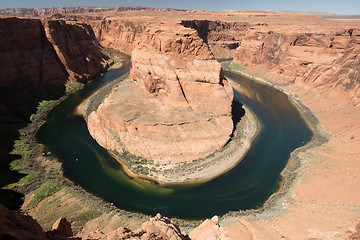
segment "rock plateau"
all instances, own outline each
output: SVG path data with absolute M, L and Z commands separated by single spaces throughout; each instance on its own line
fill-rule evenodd
M 179 25 L 162 25 L 145 31 L 132 53 L 132 65 L 130 73 L 130 79 L 120 84 L 88 118 L 88 125 L 91 135 L 104 147 L 116 152 L 121 153 L 126 150 L 135 155 L 163 162 L 182 162 L 204 157 L 225 145 L 229 139 L 233 129 L 233 125 L 231 112 L 233 97 L 233 90 L 224 78 L 221 66 L 215 59 L 208 47 L 198 35 L 196 31 Z

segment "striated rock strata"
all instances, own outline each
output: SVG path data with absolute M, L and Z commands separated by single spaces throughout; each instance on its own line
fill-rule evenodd
M 88 125 L 91 135 L 104 147 L 116 152 L 121 153 L 126 150 L 135 155 L 163 162 L 178 162 L 187 161 L 206 156 L 225 145 L 233 131 L 233 125 L 231 113 L 233 96 L 233 90 L 224 78 L 221 66 L 214 58 L 207 46 L 194 30 L 183 27 L 179 24 L 148 28 L 132 53 L 132 66 L 129 80 L 120 84 L 88 118 Z
M 122 19 L 113 19 L 109 20 L 107 19 L 103 19 L 100 21 L 94 21 L 90 22 L 91 25 L 98 40 L 102 46 L 117 49 L 130 55 L 132 51 L 141 37 L 142 34 L 145 30 L 148 22 L 130 20 Z
M 0 113 L 5 112 L 11 112 L 20 115 L 22 114 L 15 111 L 24 107 L 24 105 L 32 103 L 36 104 L 39 99 L 50 97 L 58 96 L 63 92 L 65 84 L 67 80 L 74 80 L 84 82 L 94 77 L 101 72 L 105 71 L 109 65 L 106 56 L 101 52 L 101 48 L 90 26 L 82 23 L 77 23 L 69 24 L 63 21 L 59 21 L 32 19 L 6 18 L 0 18 L 0 47 L 1 51 L 0 58 Z
M 301 29 L 280 29 L 262 28 L 248 31 L 235 54 L 234 62 L 251 68 L 255 71 L 260 73 L 272 80 L 283 83 L 304 83 L 309 86 L 313 87 L 332 88 L 341 88 L 352 95 L 352 99 L 355 105 L 360 103 L 359 79 L 360 63 L 359 59 L 360 49 L 360 29 L 353 28 L 339 27 L 332 29 L 318 29 L 316 25 L 313 30 Z

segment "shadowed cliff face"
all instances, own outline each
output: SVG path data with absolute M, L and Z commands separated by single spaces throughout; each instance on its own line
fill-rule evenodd
M 246 22 L 224 22 L 220 21 L 198 20 L 184 20 L 180 22 L 184 26 L 190 28 L 195 29 L 203 40 L 210 45 L 218 45 L 222 47 L 230 49 L 234 49 L 238 47 L 240 43 L 245 31 L 250 28 L 250 24 Z
M 9 163 L 18 157 L 9 153 L 13 148 L 14 142 L 19 136 L 18 130 L 24 127 L 29 120 L 30 115 L 34 113 L 39 101 L 45 99 L 52 99 L 60 97 L 64 92 L 67 80 L 85 82 L 107 69 L 108 65 L 107 57 L 103 54 L 90 26 L 85 24 L 68 24 L 63 21 L 53 21 L 34 19 L 0 18 L 0 138 L 0 188 L 11 183 L 19 181 L 25 175 L 9 170 Z M 18 208 L 21 203 L 21 195 L 10 190 L 0 189 L 0 202 L 13 209 Z
M 19 112 L 20 110 L 37 103 L 37 100 L 44 98 L 58 97 L 64 90 L 64 85 L 68 79 L 85 82 L 100 73 L 105 71 L 108 67 L 107 58 L 100 50 L 100 46 L 97 41 L 90 26 L 85 24 L 68 24 L 63 21 L 51 21 L 34 19 L 0 18 L 0 50 L 1 48 L 0 61 L 1 66 L 0 73 L 0 113 L 10 113 L 26 117 L 27 113 Z

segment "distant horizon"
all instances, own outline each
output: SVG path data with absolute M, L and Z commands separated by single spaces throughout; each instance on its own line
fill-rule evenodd
M 124 7 L 135 8 L 139 7 L 140 8 L 167 9 L 171 9 L 181 11 L 209 11 L 220 12 L 233 11 L 254 12 L 274 12 L 293 13 L 298 13 L 319 14 L 332 15 L 337 16 L 335 15 L 342 16 L 360 16 L 360 13 L 356 14 L 345 14 L 329 12 L 308 11 L 286 10 L 262 10 L 240 9 L 232 9 L 218 10 L 188 9 L 181 8 L 163 7 L 159 7 L 137 6 L 96 6 L 79 5 L 75 6 L 61 6 L 39 7 L 21 7 L 1 8 L 0 6 L 0 9 L 37 9 L 58 8 L 115 8 Z
M 34 0 L 30 1 L 26 0 L 13 0 L 13 1 L 0 2 L 0 9 L 13 8 L 40 8 L 63 7 L 140 7 L 163 8 L 169 8 L 181 10 L 193 10 L 216 11 L 236 10 L 237 11 L 267 11 L 317 13 L 344 15 L 360 15 L 360 1 L 356 0 L 344 0 L 340 1 L 332 0 L 304 0 L 300 2 L 292 2 L 284 0 L 275 0 L 271 1 L 263 0 L 255 0 L 251 1 L 239 0 L 225 0 L 221 1 L 215 0 L 200 0 L 196 1 L 192 0 L 173 1 L 157 0 L 102 0 L 46 0 Z

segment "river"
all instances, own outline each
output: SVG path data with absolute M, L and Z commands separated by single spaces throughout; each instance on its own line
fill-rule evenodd
M 84 89 L 72 95 L 56 107 L 48 114 L 46 123 L 38 130 L 37 139 L 45 145 L 45 152 L 49 152 L 63 162 L 64 175 L 90 192 L 112 203 L 122 209 L 150 214 L 155 214 L 159 212 L 168 217 L 177 217 L 187 219 L 196 219 L 209 218 L 216 214 L 221 215 L 231 211 L 250 209 L 259 207 L 275 192 L 279 189 L 281 182 L 281 172 L 287 164 L 291 152 L 311 140 L 312 134 L 298 110 L 289 100 L 285 94 L 274 88 L 254 81 L 232 72 L 225 71 L 225 76 L 239 83 L 243 90 L 241 94 L 235 93 L 236 100 L 246 105 L 257 117 L 261 125 L 261 130 L 254 140 L 251 148 L 241 162 L 233 169 L 217 178 L 205 183 L 162 186 L 154 182 L 127 176 L 118 162 L 90 136 L 85 120 L 75 112 L 78 105 L 98 89 L 128 72 L 129 66 L 127 61 L 124 67 L 117 69 L 111 69 L 103 76 L 86 85 Z

